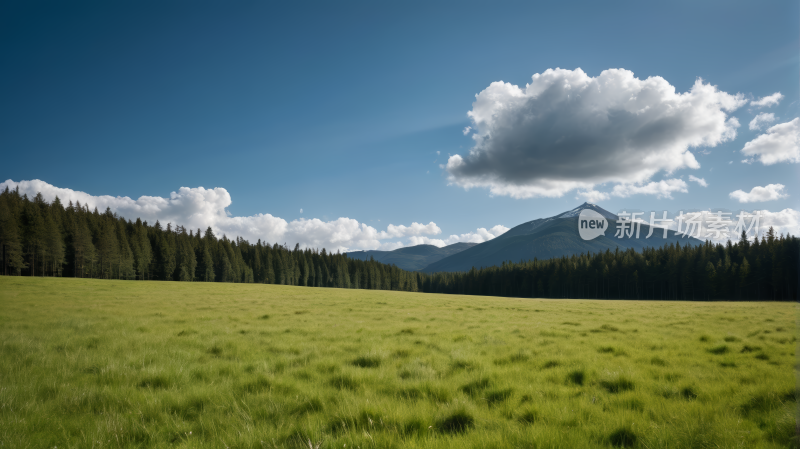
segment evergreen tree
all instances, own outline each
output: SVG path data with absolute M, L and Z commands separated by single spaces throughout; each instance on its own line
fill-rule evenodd
M 16 218 L 6 203 L 7 198 L 11 195 L 7 186 L 5 193 L 0 196 L 0 256 L 2 259 L 4 275 L 20 275 L 22 269 L 27 267 L 24 261 L 23 256 L 22 244 L 20 236 L 19 226 Z

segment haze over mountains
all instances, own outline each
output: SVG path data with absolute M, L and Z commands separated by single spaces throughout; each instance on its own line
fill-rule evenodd
M 504 262 L 537 259 L 548 259 L 590 252 L 594 253 L 632 248 L 639 251 L 646 247 L 658 247 L 672 243 L 690 244 L 695 245 L 702 243 L 699 239 L 681 237 L 674 231 L 668 231 L 667 239 L 663 238 L 663 231 L 658 228 L 650 239 L 645 238 L 651 228 L 647 225 L 641 225 L 640 238 L 628 237 L 618 238 L 614 237 L 618 217 L 594 204 L 585 203 L 576 208 L 550 218 L 534 220 L 517 226 L 500 236 L 457 254 L 443 259 L 428 266 L 423 271 L 427 272 L 450 271 L 469 271 L 472 267 L 479 268 L 500 265 Z M 609 220 L 606 233 L 592 240 L 584 240 L 580 237 L 578 223 L 580 212 L 585 209 L 593 210 Z
M 361 260 L 370 260 L 371 257 L 376 261 L 387 264 L 394 264 L 399 268 L 411 271 L 418 271 L 422 270 L 431 264 L 444 258 L 458 253 L 477 245 L 477 243 L 458 242 L 454 244 L 440 248 L 436 246 L 425 244 L 402 248 L 392 251 L 381 251 L 375 250 L 351 252 L 346 254 L 349 258 Z
M 657 228 L 650 238 L 645 238 L 650 231 L 650 225 L 641 225 L 638 239 L 635 235 L 621 238 L 614 237 L 619 217 L 594 204 L 584 203 L 579 207 L 552 217 L 533 220 L 519 225 L 491 240 L 479 244 L 459 243 L 442 248 L 429 245 L 421 245 L 403 248 L 393 251 L 368 251 L 348 253 L 348 257 L 368 260 L 370 256 L 383 263 L 392 264 L 407 270 L 420 270 L 428 273 L 466 271 L 472 268 L 490 267 L 510 261 L 516 262 L 537 259 L 541 260 L 587 253 L 597 253 L 617 249 L 624 250 L 630 248 L 640 251 L 646 247 L 658 247 L 669 244 L 694 245 L 702 244 L 701 240 L 681 236 L 674 231 L 668 231 L 667 238 L 663 238 L 663 231 Z M 584 240 L 580 237 L 578 223 L 581 212 L 586 209 L 594 211 L 608 220 L 605 234 L 591 240 Z

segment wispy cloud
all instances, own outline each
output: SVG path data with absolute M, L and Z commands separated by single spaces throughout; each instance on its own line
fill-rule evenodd
M 750 102 L 751 105 L 759 108 L 768 107 L 774 106 L 779 104 L 784 97 L 784 95 L 779 92 L 776 92 L 772 94 Z

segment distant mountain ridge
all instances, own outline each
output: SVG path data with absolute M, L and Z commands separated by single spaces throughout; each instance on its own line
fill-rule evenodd
M 391 251 L 382 251 L 374 250 L 345 253 L 349 258 L 361 260 L 368 260 L 372 258 L 376 261 L 387 264 L 393 264 L 402 269 L 410 271 L 419 271 L 432 264 L 446 257 L 453 255 L 477 245 L 477 243 L 472 243 L 460 242 L 440 248 L 436 246 L 425 244 L 401 248 Z
M 650 229 L 650 225 L 641 225 L 640 238 L 626 236 L 621 239 L 614 237 L 619 219 L 617 215 L 611 213 L 594 204 L 588 202 L 571 210 L 549 218 L 537 219 L 518 225 L 498 237 L 432 263 L 421 271 L 430 273 L 442 271 L 450 272 L 459 271 L 468 271 L 473 267 L 478 268 L 494 266 L 510 261 L 516 262 L 531 260 L 535 258 L 542 260 L 585 253 L 595 253 L 618 249 L 623 250 L 630 248 L 640 251 L 646 247 L 657 247 L 678 242 L 682 245 L 697 245 L 703 242 L 697 239 L 678 236 L 675 231 L 668 231 L 668 236 L 665 240 L 662 229 L 656 229 L 650 239 L 645 238 Z M 587 209 L 592 210 L 608 220 L 607 234 L 591 240 L 584 240 L 579 236 L 578 222 L 581 212 Z

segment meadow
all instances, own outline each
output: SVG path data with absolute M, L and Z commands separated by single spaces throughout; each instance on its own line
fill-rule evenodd
M 123 281 L 54 278 L 0 277 L 0 448 L 206 447 L 221 448 L 465 448 L 572 448 L 595 447 L 678 448 L 795 448 L 797 304 L 766 302 L 684 302 L 523 299 L 247 284 Z

